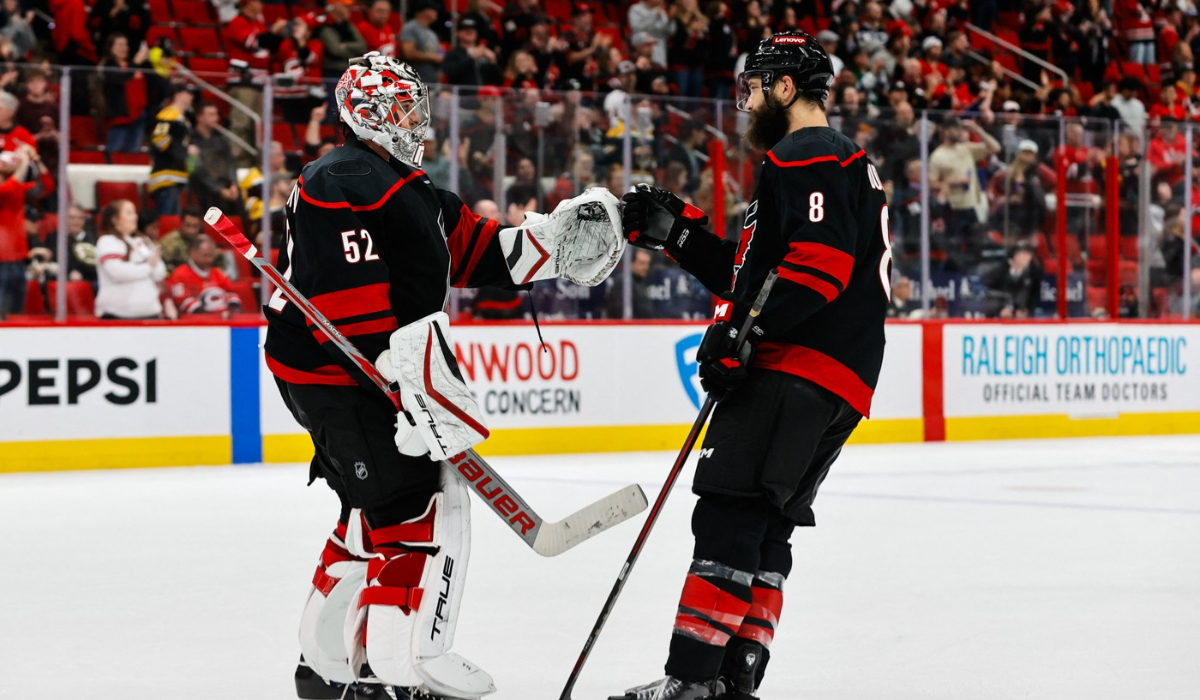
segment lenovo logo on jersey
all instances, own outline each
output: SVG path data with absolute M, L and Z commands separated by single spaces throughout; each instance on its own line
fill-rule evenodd
M 450 592 L 454 563 L 453 558 L 447 556 L 442 573 L 442 589 L 439 593 L 438 601 L 436 605 L 434 620 L 431 626 L 431 632 L 430 639 L 433 640 L 443 631 L 439 628 L 439 622 L 444 623 L 448 621 L 449 596 Z
M 475 487 L 482 497 L 491 502 L 495 509 L 509 519 L 510 524 L 516 524 L 520 526 L 522 535 L 526 534 L 535 527 L 535 523 L 518 502 L 509 494 L 504 491 L 504 486 L 497 484 L 488 491 L 488 487 L 492 482 L 491 477 L 486 475 L 485 470 L 464 452 L 447 460 Z

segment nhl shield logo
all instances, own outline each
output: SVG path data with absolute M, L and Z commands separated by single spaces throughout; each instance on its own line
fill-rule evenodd
M 367 468 L 364 462 L 359 461 L 354 464 L 355 474 L 360 480 L 364 480 L 367 478 L 368 474 Z

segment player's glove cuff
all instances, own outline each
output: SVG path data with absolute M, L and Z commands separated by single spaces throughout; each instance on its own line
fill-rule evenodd
M 625 205 L 622 215 L 623 233 L 631 245 L 653 250 L 664 250 L 677 260 L 683 252 L 689 238 L 693 231 L 708 225 L 708 218 L 701 210 L 685 202 L 669 191 L 643 184 L 639 184 L 623 197 Z

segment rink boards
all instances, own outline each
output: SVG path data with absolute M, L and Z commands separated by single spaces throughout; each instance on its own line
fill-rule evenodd
M 92 325 L 9 327 L 0 330 L 0 471 L 306 461 L 312 456 L 312 445 L 283 405 L 258 348 L 265 330 L 256 326 Z M 888 324 L 888 347 L 870 418 L 854 434 L 855 442 L 899 442 L 1200 432 L 1200 324 L 924 322 Z M 458 361 L 494 434 L 479 450 L 486 455 L 664 450 L 677 449 L 702 400 L 694 361 L 703 323 L 543 323 L 544 348 L 530 324 L 462 325 L 452 329 Z

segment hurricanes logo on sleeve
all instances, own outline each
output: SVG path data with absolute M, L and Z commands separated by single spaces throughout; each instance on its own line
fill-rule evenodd
M 737 276 L 744 263 L 757 226 L 757 215 L 758 201 L 754 200 L 749 206 L 746 211 L 745 221 L 735 257 L 733 269 L 733 281 L 731 285 L 731 289 L 736 286 Z

